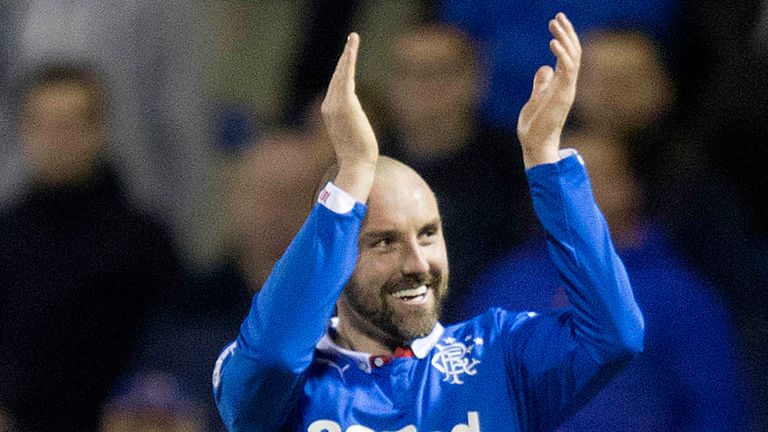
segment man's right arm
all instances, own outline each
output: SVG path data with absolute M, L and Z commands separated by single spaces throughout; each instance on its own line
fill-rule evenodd
M 319 201 L 256 297 L 237 339 L 224 350 L 217 361 L 213 376 L 214 396 L 222 418 L 229 430 L 279 430 L 300 396 L 305 371 L 310 366 L 315 346 L 323 334 L 334 309 L 336 300 L 353 272 L 356 263 L 358 238 L 366 208 L 365 203 L 373 183 L 378 155 L 378 146 L 374 133 L 355 93 L 355 73 L 359 36 L 353 32 L 349 37 L 330 83 L 322 108 L 323 119 L 335 152 L 338 173 L 320 194 Z
M 359 231 L 366 206 L 355 202 L 348 195 L 329 184 L 320 196 L 326 200 L 315 207 L 288 249 L 275 266 L 261 291 L 255 296 L 249 313 L 242 325 L 237 339 L 224 350 L 216 364 L 213 378 L 214 394 L 221 416 L 229 430 L 276 430 L 282 423 L 299 396 L 304 371 L 309 367 L 316 343 L 320 339 L 333 312 L 335 302 L 355 266 Z M 338 204 L 340 195 L 346 203 L 347 211 Z

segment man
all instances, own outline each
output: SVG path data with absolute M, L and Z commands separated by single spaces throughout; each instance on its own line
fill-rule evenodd
M 571 24 L 562 13 L 548 23 L 554 37 L 549 46 L 557 58 L 556 69 L 544 65 L 535 76 L 531 98 L 520 114 L 519 132 L 536 210 L 550 236 L 553 257 L 567 281 L 574 308 L 543 316 L 494 309 L 468 321 L 444 328 L 438 322 L 440 303 L 447 290 L 448 266 L 436 201 L 428 186 L 413 170 L 391 159 L 379 158 L 377 141 L 355 95 L 354 75 L 359 36 L 351 34 L 328 89 L 322 112 L 337 157 L 338 172 L 321 193 L 311 214 L 257 296 L 237 338 L 219 357 L 213 375 L 214 392 L 224 423 L 232 430 L 350 431 L 443 431 L 550 430 L 579 407 L 642 346 L 643 320 L 635 304 L 622 264 L 613 250 L 605 224 L 594 203 L 584 170 L 576 154 L 559 152 L 560 134 L 574 97 L 580 57 L 579 42 Z M 335 307 L 338 317 L 327 326 Z
M 29 186 L 16 202 L 0 215 L 0 324 L 0 405 L 20 431 L 96 431 L 102 403 L 125 368 L 147 311 L 160 292 L 179 294 L 183 271 L 168 234 L 159 223 L 131 206 L 112 167 L 105 161 L 107 128 L 104 109 L 105 99 L 100 77 L 86 67 L 53 63 L 37 69 L 27 81 L 20 98 L 20 136 Z
M 215 21 L 205 13 L 208 9 L 198 2 L 159 2 L 152 0 L 76 0 L 61 2 L 42 0 L 31 0 L 12 5 L 14 24 L 7 40 L 11 71 L 16 72 L 51 60 L 82 59 L 98 66 L 108 80 L 110 87 L 110 151 L 121 159 L 121 175 L 131 195 L 162 210 L 178 234 L 177 239 L 195 265 L 205 265 L 215 256 L 220 236 L 209 222 L 217 218 L 218 206 L 209 204 L 215 200 L 214 176 L 216 159 L 209 144 L 212 138 L 204 72 L 209 60 L 204 47 L 213 27 L 203 27 Z M 0 172 L 0 182 L 7 180 L 8 172 Z M 3 2 L 4 10 L 9 2 Z

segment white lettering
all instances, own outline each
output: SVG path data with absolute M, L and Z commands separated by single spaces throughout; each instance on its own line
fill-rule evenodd
M 337 423 L 333 421 L 329 420 L 319 420 L 314 422 L 308 427 L 307 432 L 342 432 L 341 426 Z
M 353 425 L 348 428 L 346 432 L 376 432 L 371 429 L 364 426 L 358 425 Z
M 451 430 L 451 432 L 481 432 L 478 412 L 474 411 L 469 411 L 467 415 L 468 420 L 467 424 L 456 424 Z M 331 420 L 317 420 L 310 424 L 306 432 L 342 432 L 341 425 Z M 347 428 L 345 432 L 376 432 L 372 429 L 361 425 L 352 425 Z M 395 432 L 418 432 L 416 426 L 412 425 L 408 425 Z M 394 431 L 382 431 L 385 432 L 392 432 Z
M 479 420 L 479 416 L 477 412 L 468 412 L 468 424 L 459 424 L 452 428 L 451 432 L 480 432 Z
M 409 425 L 405 427 L 395 432 L 417 432 L 417 430 L 415 426 L 413 425 Z M 386 432 L 391 432 L 389 431 L 383 431 Z

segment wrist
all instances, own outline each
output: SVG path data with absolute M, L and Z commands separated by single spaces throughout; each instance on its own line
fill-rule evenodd
M 345 170 L 361 172 L 368 171 L 375 171 L 378 159 L 378 155 L 375 154 L 364 158 L 343 158 L 335 157 L 340 171 Z
M 365 203 L 373 183 L 375 177 L 376 161 L 339 161 L 339 167 L 338 172 L 333 182 L 338 187 L 345 191 L 357 201 L 361 203 Z
M 523 146 L 523 156 L 524 168 L 528 169 L 538 165 L 550 163 L 555 163 L 560 160 L 559 149 L 559 145 L 549 145 L 534 148 Z

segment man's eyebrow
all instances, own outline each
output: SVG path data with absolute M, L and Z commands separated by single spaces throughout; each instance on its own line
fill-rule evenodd
M 375 240 L 385 238 L 395 238 L 400 234 L 395 230 L 372 230 L 362 234 L 361 239 L 365 241 L 371 240 Z
M 442 222 L 440 218 L 436 218 L 434 219 L 429 221 L 425 223 L 420 227 L 420 231 L 424 230 L 425 229 L 440 229 L 442 226 Z

